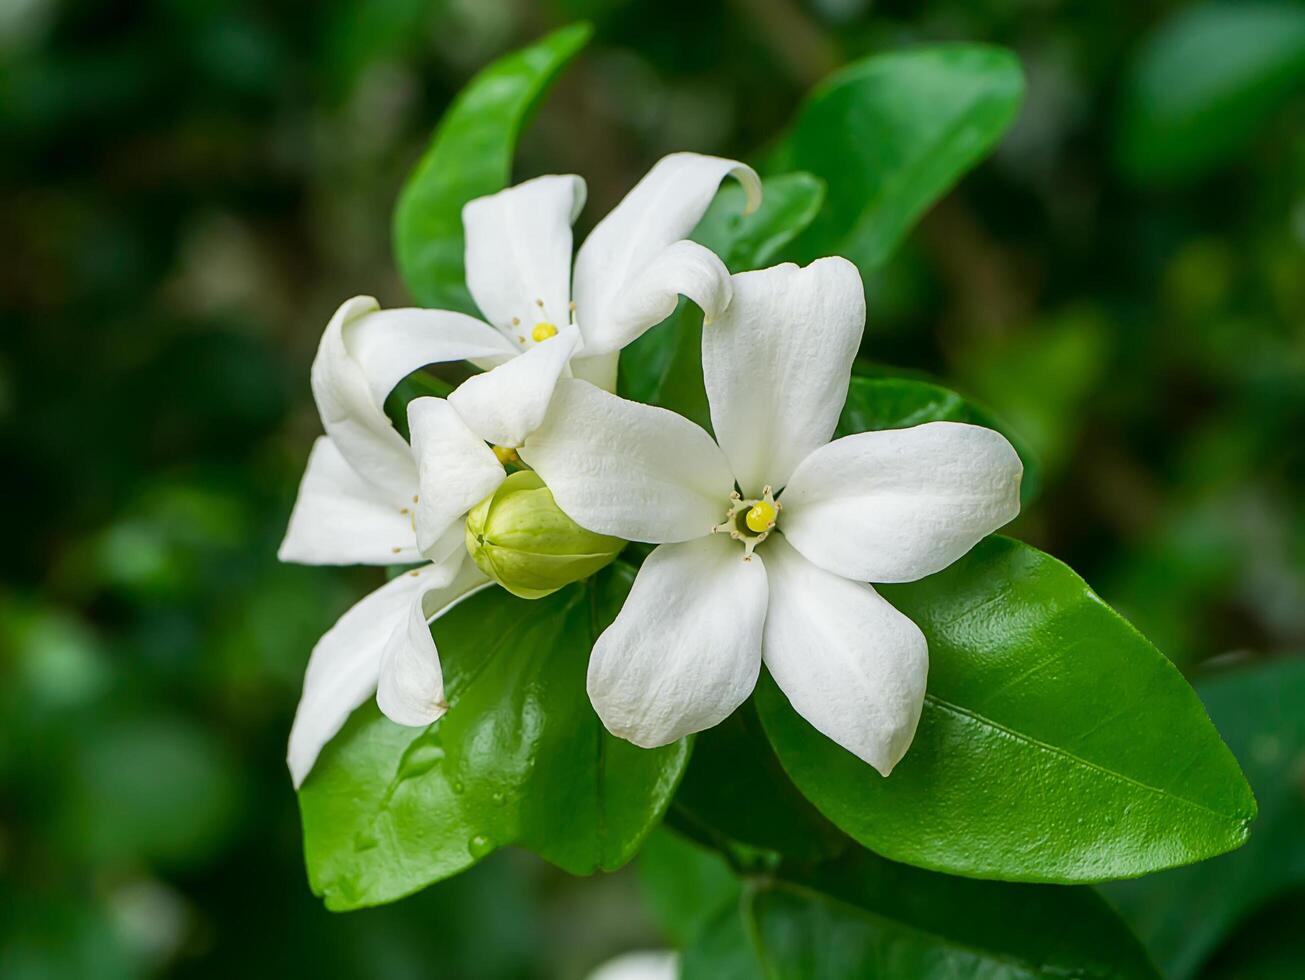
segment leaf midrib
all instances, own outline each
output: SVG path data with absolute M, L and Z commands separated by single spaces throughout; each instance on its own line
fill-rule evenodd
M 1167 798 L 1187 807 L 1206 813 L 1220 821 L 1232 823 L 1243 830 L 1252 818 L 1248 815 L 1228 814 L 1214 809 L 1200 802 L 1175 793 L 1163 787 L 1152 785 L 1079 756 L 1065 749 L 1040 740 L 1028 734 L 1011 728 L 970 709 L 946 700 L 929 692 L 924 699 L 941 710 L 965 717 L 1037 750 L 1063 758 L 1074 764 L 1127 784 L 1150 794 Z

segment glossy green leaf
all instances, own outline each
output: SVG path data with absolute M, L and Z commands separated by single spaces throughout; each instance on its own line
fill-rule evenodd
M 757 703 L 767 733 L 793 781 L 830 820 L 867 847 L 896 860 L 956 874 L 1026 881 L 1082 882 L 1134 876 L 1211 857 L 1242 845 L 1257 808 L 1236 761 L 1211 724 L 1199 700 L 1174 666 L 1062 563 L 1020 542 L 992 536 L 946 570 L 915 583 L 878 587 L 883 595 L 921 627 L 929 642 L 930 672 L 924 711 L 913 745 L 889 778 L 882 777 L 800 719 L 768 676 L 759 684 Z
M 1259 803 L 1260 815 L 1248 845 L 1239 851 L 1196 866 L 1110 886 L 1108 892 L 1169 975 L 1176 980 L 1194 976 L 1210 954 L 1241 920 L 1268 900 L 1293 887 L 1305 887 L 1305 784 L 1300 775 L 1305 772 L 1305 659 L 1287 659 L 1214 677 L 1197 686 L 1214 722 L 1245 769 Z
M 1051 886 L 1044 886 L 1042 896 L 1029 895 L 1013 908 L 999 901 L 1005 896 L 991 895 L 998 904 L 955 906 L 941 905 L 929 912 L 938 930 L 916 926 L 811 889 L 780 883 L 756 890 L 747 903 L 755 946 L 768 980 L 843 980 L 850 977 L 910 977 L 919 980 L 982 977 L 986 980 L 1023 980 L 1040 977 L 1160 978 L 1139 944 L 1102 901 L 1089 893 L 1074 893 L 1074 902 L 1062 899 Z M 918 892 L 884 893 L 883 904 L 903 902 L 920 905 Z M 1016 947 L 1004 944 L 1017 931 Z M 1039 909 L 1036 898 L 1049 900 Z
M 1118 155 L 1126 171 L 1139 178 L 1176 178 L 1197 176 L 1234 155 L 1286 101 L 1305 87 L 1305 7 L 1295 2 L 1210 3 L 1185 7 L 1163 24 L 1142 49 L 1126 83 L 1119 126 Z
M 401 276 L 415 300 L 423 306 L 477 313 L 464 283 L 464 240 L 461 213 L 466 202 L 501 189 L 508 181 L 517 137 L 545 89 L 588 40 L 592 32 L 588 24 L 577 24 L 552 33 L 535 44 L 497 60 L 475 76 L 446 112 L 428 149 L 402 188 L 394 215 L 394 245 Z
M 461 604 L 435 624 L 451 710 L 427 730 L 397 726 L 380 715 L 373 703 L 359 709 L 325 751 L 299 794 L 311 885 L 331 909 L 353 908 L 387 902 L 465 869 L 498 847 L 518 843 L 575 875 L 619 867 L 629 860 L 665 810 L 688 757 L 685 740 L 656 750 L 643 750 L 608 734 L 592 710 L 585 691 L 586 666 L 594 638 L 614 618 L 633 578 L 633 569 L 618 563 L 591 580 L 535 601 L 517 599 L 498 589 L 486 590 Z
M 746 197 L 739 186 L 727 182 L 718 193 L 691 237 L 720 256 L 732 273 L 766 267 L 816 216 L 824 196 L 823 184 L 809 174 L 795 173 L 764 180 L 762 205 L 750 215 L 742 215 Z M 690 302 L 682 301 L 674 314 L 661 324 L 648 331 L 621 354 L 619 369 L 620 393 L 627 398 L 670 408 L 708 427 L 709 419 L 701 365 L 702 312 Z
M 837 854 L 847 844 L 845 836 L 830 824 L 794 786 L 778 762 L 762 728 L 751 699 L 720 724 L 697 735 L 691 760 L 672 803 L 677 821 L 689 824 L 694 832 L 716 845 L 722 839 L 759 849 L 782 853 L 792 858 L 812 860 Z
M 1072 977 L 1157 978 L 1146 952 L 1116 912 L 1091 888 L 975 881 L 921 870 L 854 849 L 837 859 L 816 864 L 785 862 L 750 886 L 742 905 L 723 906 L 712 923 L 691 942 L 685 954 L 685 978 L 731 975 L 743 978 L 836 978 L 874 976 L 928 978 L 981 976 L 987 978 Z
M 692 238 L 716 253 L 732 273 L 763 268 L 780 259 L 783 249 L 815 219 L 825 199 L 825 183 L 810 173 L 797 172 L 763 178 L 763 202 L 755 212 L 745 215 L 746 195 L 736 181 L 724 184 L 694 231 Z
M 843 68 L 816 88 L 801 107 L 791 129 L 774 154 L 767 169 L 809 171 L 827 182 L 827 205 L 798 244 L 805 259 L 824 254 L 843 254 L 865 271 L 882 263 L 904 238 L 920 215 L 993 148 L 1014 120 L 1023 97 L 1024 80 L 1017 58 L 1009 51 L 982 45 L 944 44 L 875 55 Z
M 1024 440 L 984 408 L 948 389 L 930 382 L 910 378 L 853 376 L 836 435 L 840 436 L 857 432 L 909 427 L 933 421 L 957 421 L 991 428 L 1004 434 L 1017 451 L 1024 465 L 1024 474 L 1021 486 L 1021 503 L 1026 504 L 1036 497 L 1041 485 L 1041 467 L 1038 459 Z

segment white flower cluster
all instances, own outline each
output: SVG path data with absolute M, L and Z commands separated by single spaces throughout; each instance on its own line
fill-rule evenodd
M 726 175 L 740 180 L 754 209 L 762 188 L 754 171 L 735 161 L 684 153 L 662 159 L 594 230 L 571 263 L 573 222 L 585 200 L 585 183 L 576 176 L 544 176 L 469 203 L 464 209 L 467 285 L 488 324 L 461 313 L 420 309 L 383 310 L 365 296 L 345 302 L 326 327 L 312 371 L 313 391 L 326 433 L 313 448 L 279 557 L 309 564 L 417 564 L 353 606 L 313 650 L 289 746 L 289 766 L 297 786 L 353 710 L 375 692 L 382 712 L 401 725 L 427 725 L 447 710 L 439 660 L 428 622 L 492 581 L 465 553 L 466 515 L 506 479 L 506 464 L 532 467 L 568 517 L 587 531 L 658 545 L 644 563 L 622 610 L 594 647 L 588 672 L 588 695 L 608 730 L 641 746 L 658 746 L 719 723 L 750 695 L 763 662 L 798 712 L 812 725 L 886 775 L 907 751 L 920 716 L 927 672 L 926 638 L 867 583 L 912 581 L 942 569 L 1017 514 L 1022 465 L 1007 440 L 987 428 L 944 421 L 832 440 L 865 322 L 864 291 L 857 269 L 841 257 L 732 275 L 715 254 L 687 239 Z M 672 312 L 681 294 L 704 310 L 703 369 L 715 437 L 676 413 L 614 395 L 618 352 Z M 465 360 L 482 369 L 445 398 L 420 397 L 409 404 L 410 443 L 389 422 L 382 405 L 399 381 L 424 365 Z

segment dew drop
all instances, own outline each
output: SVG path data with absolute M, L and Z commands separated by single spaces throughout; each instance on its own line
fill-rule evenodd
M 494 845 L 486 835 L 478 834 L 471 838 L 468 844 L 468 848 L 471 855 L 474 859 L 480 859 L 486 856 L 494 850 Z
M 397 775 L 400 782 L 422 776 L 443 761 L 445 754 L 437 729 L 430 729 L 422 734 L 411 743 L 405 751 L 399 765 Z

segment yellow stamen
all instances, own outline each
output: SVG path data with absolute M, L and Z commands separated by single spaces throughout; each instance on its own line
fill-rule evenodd
M 501 464 L 505 465 L 512 464 L 520 464 L 521 461 L 516 448 L 494 445 L 491 447 L 494 454 Z
M 558 329 L 553 323 L 547 322 L 539 322 L 534 327 L 531 333 L 531 337 L 535 342 L 540 343 L 557 335 Z
M 745 522 L 748 528 L 755 533 L 759 534 L 773 527 L 777 516 L 777 509 L 775 505 L 764 500 L 759 500 L 746 513 Z

